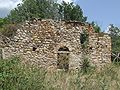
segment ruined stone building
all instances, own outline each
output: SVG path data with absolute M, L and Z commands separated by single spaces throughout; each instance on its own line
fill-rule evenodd
M 4 44 L 5 41 L 2 42 L 0 46 L 1 50 L 0 52 L 2 53 L 0 57 L 7 58 L 9 57 L 18 55 L 18 56 L 22 57 L 24 63 L 40 66 L 38 67 L 45 67 L 54 66 L 61 69 L 63 68 L 72 69 L 79 68 L 81 65 L 85 57 L 87 57 L 91 65 L 93 65 L 99 67 L 106 65 L 106 64 L 111 62 L 111 38 L 106 34 L 102 34 L 94 33 L 94 29 L 87 23 L 76 22 L 70 21 L 68 22 L 64 21 L 44 20 L 35 20 L 31 22 L 29 21 L 27 21 L 21 24 L 17 30 L 15 35 L 11 38 L 9 42 L 5 43 Z M 87 45 L 85 46 L 82 44 L 85 42 L 81 41 L 81 39 L 84 31 L 87 31 L 88 38 Z M 87 46 L 87 48 L 83 48 Z M 86 53 L 83 52 L 85 51 Z

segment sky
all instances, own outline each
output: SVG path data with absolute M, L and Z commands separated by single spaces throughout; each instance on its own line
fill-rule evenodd
M 104 31 L 106 30 L 109 24 L 113 24 L 119 27 L 120 27 L 120 19 L 119 21 L 120 15 L 120 11 L 119 13 L 120 5 L 120 0 L 64 0 L 64 1 L 68 2 L 72 2 L 72 1 L 76 4 L 80 5 L 80 6 L 82 9 L 85 17 L 86 15 L 88 18 L 88 22 L 90 22 L 95 21 L 102 29 Z M 9 14 L 10 10 L 16 7 L 18 3 L 21 3 L 21 0 L 0 0 L 0 17 L 4 17 L 8 15 L 6 14 Z M 57 0 L 60 2 L 63 0 L 59 0 Z
M 4 17 L 8 15 L 11 9 L 15 8 L 17 5 L 17 4 L 21 3 L 21 0 L 0 0 L 0 17 Z
M 75 2 L 80 5 L 80 6 L 82 9 L 84 13 L 84 15 L 88 17 L 88 21 L 94 21 L 102 27 L 102 29 L 104 32 L 107 28 L 109 24 L 114 24 L 116 26 L 120 27 L 120 19 L 119 21 L 120 17 L 120 0 L 76 0 Z

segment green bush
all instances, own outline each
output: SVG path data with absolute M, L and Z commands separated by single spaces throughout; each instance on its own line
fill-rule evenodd
M 51 70 L 47 72 L 45 69 L 41 68 L 33 67 L 29 65 L 24 65 L 19 62 L 21 61 L 18 57 L 14 57 L 4 60 L 0 60 L 0 90 L 97 90 L 120 90 L 120 66 L 115 64 L 112 64 L 100 71 L 93 69 L 95 70 L 89 70 L 90 68 L 88 70 L 89 64 L 89 63 L 86 58 L 84 62 L 85 69 L 84 67 L 84 69 L 87 74 L 83 74 L 83 72 L 75 70 L 68 70 L 68 72 L 66 72 L 63 70 Z
M 92 72 L 94 69 L 95 68 L 91 66 L 88 58 L 84 57 L 84 60 L 83 58 L 81 68 L 80 72 L 83 72 L 81 73 L 86 74 Z
M 5 36 L 11 38 L 9 37 L 13 37 L 16 33 L 17 29 L 17 25 L 13 24 L 8 24 L 4 25 L 0 30 L 0 33 Z
M 28 67 L 30 68 L 24 67 L 24 66 L 20 64 L 20 61 L 18 57 L 13 57 L 15 58 L 11 58 L 6 60 L 0 60 L 0 84 L 1 88 L 0 86 L 1 89 L 0 90 L 39 90 L 44 89 L 44 80 L 46 72 L 43 70 L 41 69 L 39 72 L 38 68 L 32 68 Z

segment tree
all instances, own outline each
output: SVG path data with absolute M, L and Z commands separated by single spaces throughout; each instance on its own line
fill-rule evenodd
M 61 19 L 68 20 L 74 20 L 84 22 L 87 20 L 87 19 L 88 18 L 83 16 L 83 12 L 79 5 L 74 5 L 72 1 L 72 3 L 67 3 L 63 1 L 62 4 L 59 4 L 59 9 L 58 7 L 59 14 Z
M 0 28 L 2 28 L 6 23 L 7 25 L 7 21 L 8 22 L 6 18 L 0 18 Z
M 110 34 L 112 42 L 112 51 L 113 59 L 118 59 L 120 60 L 120 28 L 116 27 L 112 24 L 110 24 L 109 33 L 110 31 L 109 35 Z M 117 57 L 118 57 L 119 58 L 117 58 Z
M 101 31 L 101 30 L 100 26 L 93 21 L 92 23 L 91 23 L 96 33 L 100 33 Z
M 60 19 L 69 20 L 73 20 L 85 22 L 87 19 L 88 18 L 83 16 L 83 12 L 79 5 L 75 5 L 72 3 L 67 3 L 63 1 L 63 3 L 61 4 L 59 4 L 55 2 L 57 0 L 23 0 L 23 3 L 22 4 L 18 4 L 16 8 L 12 10 L 11 11 L 7 18 L 8 18 L 9 21 L 14 22 L 18 22 L 16 23 L 21 22 L 26 20 L 30 20 L 34 18 L 49 19 L 55 19 L 59 20 Z
M 55 11 L 56 3 L 55 5 L 54 1 L 50 0 L 52 1 L 46 0 L 23 0 L 23 3 L 22 4 L 18 4 L 17 8 L 16 8 L 12 10 L 11 11 L 9 15 L 8 14 L 8 19 L 13 22 L 23 22 L 21 21 L 29 20 L 33 18 L 46 18 L 44 19 L 50 18 L 54 18 L 54 15 L 57 15 L 55 14 L 56 12 L 55 13 L 56 9 Z
M 0 18 L 0 27 L 2 27 L 4 23 L 4 19 L 2 18 Z

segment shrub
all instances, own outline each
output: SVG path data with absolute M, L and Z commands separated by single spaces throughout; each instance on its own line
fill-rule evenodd
M 14 36 L 16 33 L 17 29 L 17 25 L 13 24 L 7 24 L 2 27 L 4 28 L 1 28 L 0 33 L 1 31 L 2 35 L 9 37 L 9 38 Z
M 85 73 L 83 74 L 88 73 L 92 70 L 93 70 L 93 67 L 91 66 L 88 58 L 84 57 L 82 63 L 81 68 L 81 72 Z
M 6 60 L 0 60 L 0 85 L 1 90 L 41 90 L 41 89 L 43 90 L 44 88 L 44 84 L 45 74 L 46 74 L 45 70 L 31 67 L 28 68 L 26 67 L 21 64 L 20 63 L 20 59 L 17 57 L 13 57 L 15 58 L 11 58 Z
M 21 61 L 18 57 L 15 57 L 4 60 L 0 60 L 0 90 L 96 90 L 97 87 L 97 90 L 120 90 L 120 66 L 118 65 L 112 64 L 105 68 L 101 71 L 98 72 L 97 70 L 92 71 L 90 67 L 89 60 L 86 58 L 84 58 L 82 68 L 82 72 L 81 71 L 69 70 L 68 72 L 60 71 L 47 72 L 45 69 L 41 68 L 34 67 L 27 65 L 25 66 L 19 62 Z M 84 72 L 86 73 L 83 74 L 83 71 Z

